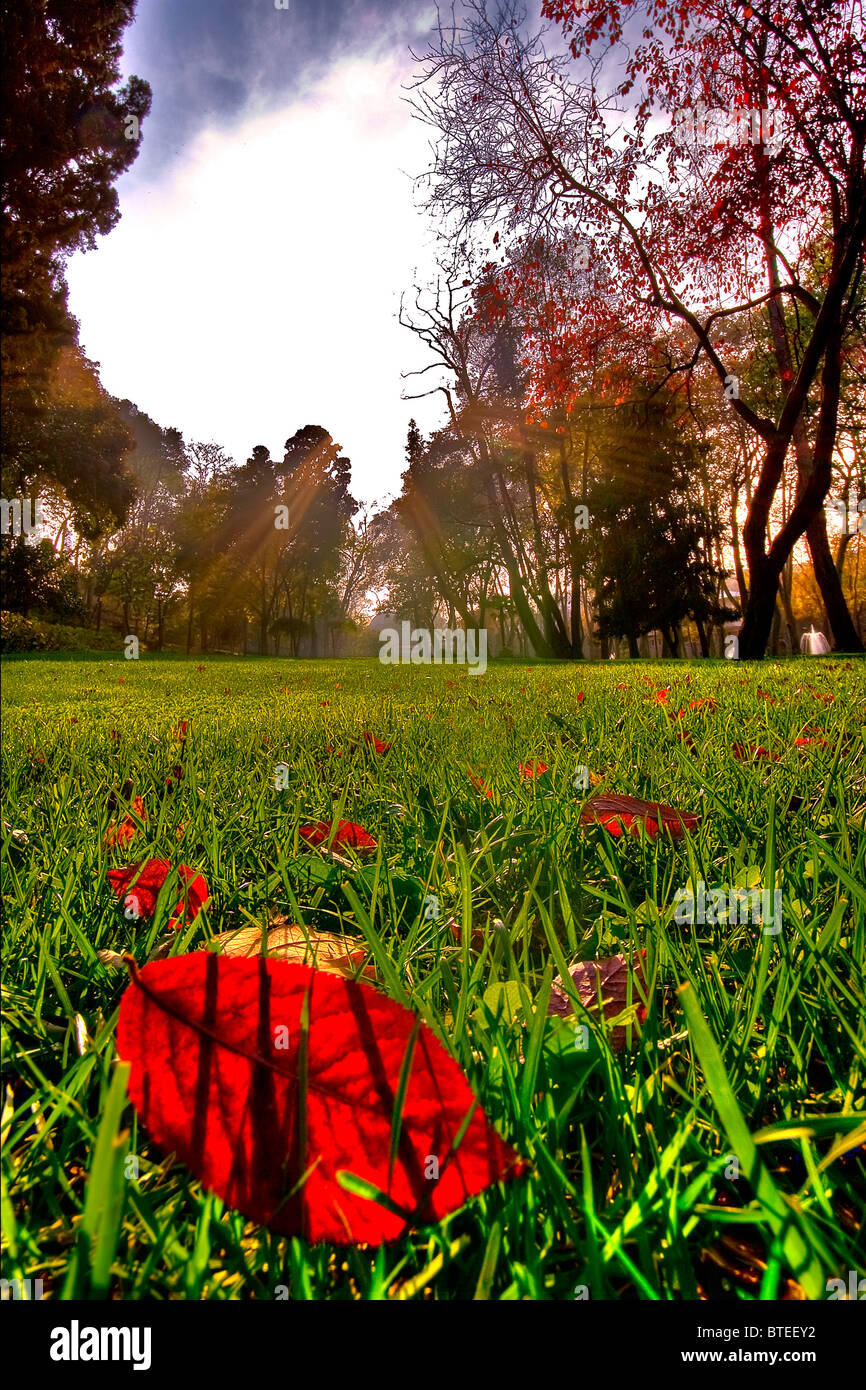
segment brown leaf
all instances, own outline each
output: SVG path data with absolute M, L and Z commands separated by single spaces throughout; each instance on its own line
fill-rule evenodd
M 367 948 L 351 938 L 345 938 L 332 933 L 305 928 L 278 918 L 267 931 L 266 944 L 267 955 L 289 963 L 308 964 L 322 970 L 352 978 L 358 976 L 358 967 L 368 956 Z M 254 925 L 221 934 L 213 939 L 222 955 L 252 957 L 262 953 L 262 930 Z M 376 979 L 375 965 L 371 958 L 359 973 L 364 977 Z
M 108 949 L 101 949 L 96 953 L 100 962 L 106 969 L 121 970 L 125 968 L 125 964 L 123 956 L 118 952 Z
M 610 958 L 575 963 L 570 967 L 569 973 L 579 999 L 588 1011 L 599 1016 L 599 993 L 601 997 L 601 1017 L 605 1024 L 609 1024 L 631 1006 L 635 1009 L 637 1027 L 646 1020 L 646 983 L 643 972 L 643 962 L 646 952 L 642 950 L 634 955 L 630 966 L 621 952 Z M 561 976 L 557 976 L 552 983 L 547 1013 L 562 1016 L 573 1015 L 572 1004 L 564 989 Z M 613 1027 L 611 1034 L 611 1046 L 615 1052 L 621 1051 L 627 1041 L 628 1027 L 621 1024 Z

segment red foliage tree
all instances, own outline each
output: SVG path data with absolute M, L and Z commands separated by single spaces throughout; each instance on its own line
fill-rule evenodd
M 587 244 L 640 316 L 653 315 L 661 328 L 685 330 L 686 352 L 666 370 L 686 376 L 710 366 L 744 427 L 761 443 L 762 464 L 743 532 L 750 579 L 739 655 L 761 658 L 767 645 L 781 571 L 797 540 L 806 533 L 837 645 L 860 647 L 835 576 L 829 572 L 822 505 L 830 487 L 845 352 L 853 341 L 866 235 L 864 51 L 853 4 L 768 0 L 750 5 L 662 0 L 545 0 L 544 15 L 560 24 L 572 54 L 548 53 L 540 36 L 524 38 L 521 7 L 508 3 L 492 20 L 480 0 L 468 4 L 464 26 L 442 32 L 416 96 L 417 113 L 441 132 L 431 182 L 431 201 L 460 241 L 485 233 L 531 229 L 561 243 L 568 235 Z M 745 336 L 758 344 L 768 331 L 774 362 L 772 390 L 740 391 L 734 345 Z M 790 450 L 797 459 L 799 482 L 793 509 L 768 544 L 770 514 Z M 592 321 L 608 311 L 602 296 L 587 295 L 577 314 Z

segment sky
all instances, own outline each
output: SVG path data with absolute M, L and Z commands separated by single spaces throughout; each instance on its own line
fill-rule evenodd
M 240 463 L 261 443 L 280 457 L 287 438 L 306 423 L 324 426 L 352 461 L 352 492 L 360 502 L 379 502 L 399 492 L 408 420 L 413 415 L 426 433 L 443 421 L 443 396 L 408 402 L 400 394 L 420 388 L 400 375 L 429 361 L 411 333 L 396 322 L 400 294 L 432 276 L 434 235 L 411 181 L 428 167 L 430 132 L 411 116 L 404 88 L 418 68 L 409 50 L 423 51 L 436 11 L 423 0 L 287 0 L 288 9 L 276 9 L 277 0 L 139 0 L 135 22 L 126 32 L 123 70 L 148 80 L 154 96 L 137 161 L 117 183 L 122 218 L 110 234 L 67 263 L 71 310 L 79 320 L 82 343 L 110 394 L 131 400 L 162 426 L 179 428 L 186 439 L 216 440 Z

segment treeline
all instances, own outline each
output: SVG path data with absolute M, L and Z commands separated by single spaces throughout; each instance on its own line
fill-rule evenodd
M 617 152 L 605 141 L 603 104 L 554 46 L 522 36 L 518 6 L 467 5 L 460 32 L 441 35 L 416 94 L 417 113 L 438 133 L 429 185 L 446 257 L 434 286 L 413 288 L 400 319 L 427 347 L 428 364 L 407 383 L 406 396 L 441 393 L 444 423 L 427 439 L 410 422 L 400 496 L 389 504 L 361 510 L 351 494 L 350 461 L 323 425 L 297 427 L 276 458 L 261 444 L 240 464 L 214 442 L 189 441 L 104 391 L 66 306 L 64 258 L 112 228 L 119 214 L 113 183 L 136 157 L 151 92 L 137 77 L 120 86 L 118 59 L 133 0 L 96 0 L 83 15 L 74 5 L 6 7 L 1 23 L 11 75 L 3 125 L 3 495 L 7 528 L 14 529 L 10 503 L 39 498 L 48 538 L 3 535 L 1 560 L 4 609 L 172 649 L 323 655 L 364 648 L 352 638 L 378 612 L 417 626 L 486 627 L 494 650 L 574 659 L 610 651 L 727 654 L 736 628 L 744 657 L 797 647 L 806 622 L 824 625 L 839 648 L 863 650 L 866 574 L 858 503 L 864 488 L 863 263 L 863 141 L 833 145 L 827 132 L 851 127 L 858 56 L 834 14 L 820 15 L 815 32 L 765 33 L 764 59 L 741 53 L 745 99 L 760 101 L 799 63 L 801 81 L 785 107 L 789 141 L 801 157 L 792 174 L 777 148 L 738 149 L 688 146 L 688 121 L 651 136 L 641 116 L 632 144 Z M 669 103 L 734 101 L 736 83 L 708 59 L 730 16 L 710 3 L 676 38 L 689 62 L 673 68 L 652 44 L 639 60 Z M 576 26 L 580 4 L 546 4 L 577 53 L 597 40 Z M 810 44 L 834 55 L 835 88 L 813 90 Z M 648 213 L 641 169 L 665 166 Z M 819 105 L 828 117 L 815 143 L 808 124 Z M 810 564 L 798 560 L 797 540 L 807 543 Z M 709 91 L 687 88 L 696 71 Z
M 259 445 L 240 467 L 215 442 L 185 442 L 178 430 L 161 428 L 127 400 L 115 405 L 132 445 L 122 459 L 131 497 L 122 526 L 84 533 L 78 509 L 55 489 L 42 492 L 44 538 L 5 538 L 0 556 L 5 610 L 115 635 L 118 651 L 130 635 L 150 649 L 323 656 L 376 650 L 370 624 L 377 612 L 425 629 L 439 625 L 488 629 L 492 652 L 562 657 L 605 656 L 619 647 L 631 655 L 728 654 L 740 609 L 736 519 L 744 465 L 724 448 L 723 409 L 701 430 L 698 414 L 632 380 L 625 400 L 603 390 L 561 419 L 525 418 L 524 388 L 511 327 L 488 323 L 470 310 L 454 331 L 470 343 L 482 389 L 453 393 L 451 420 L 426 441 L 411 420 L 400 496 L 386 508 L 361 510 L 350 492 L 350 463 L 324 427 L 307 425 L 290 436 L 279 459 Z M 781 586 L 770 650 L 796 650 L 802 629 L 821 620 L 820 598 L 810 565 L 791 563 Z M 866 611 L 861 535 L 844 532 L 836 540 L 839 569 L 859 627 Z
M 324 428 L 306 425 L 287 440 L 282 458 L 272 459 L 267 448 L 259 445 L 239 468 L 216 443 L 185 442 L 177 430 L 161 428 L 127 400 L 117 406 L 134 442 L 123 463 L 133 493 L 122 527 L 84 536 L 72 509 L 54 494 L 43 499 L 43 523 L 52 534 L 40 540 L 23 536 L 4 542 L 2 563 L 6 609 L 58 621 L 80 621 L 98 632 L 110 626 L 121 638 L 132 635 L 151 647 L 298 653 L 303 639 L 313 653 L 351 624 L 357 506 L 349 491 L 350 464 Z

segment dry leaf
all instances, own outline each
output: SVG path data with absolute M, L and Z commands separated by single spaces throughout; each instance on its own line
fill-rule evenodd
M 599 1017 L 599 993 L 601 997 L 601 1017 L 605 1024 L 609 1024 L 631 1006 L 635 1009 L 637 1027 L 645 1021 L 647 1012 L 644 1000 L 646 993 L 646 982 L 642 971 L 646 950 L 634 954 L 630 967 L 622 953 L 609 958 L 578 962 L 568 969 L 582 1006 Z M 561 976 L 557 976 L 552 983 L 548 1009 L 549 1014 L 568 1016 L 573 1014 L 572 1005 L 564 989 Z M 612 1028 L 611 1043 L 614 1052 L 620 1052 L 627 1042 L 628 1026 L 620 1024 Z
M 367 946 L 357 944 L 355 940 L 324 931 L 319 932 L 276 918 L 274 923 L 267 931 L 267 956 L 291 963 L 314 965 L 318 969 L 354 978 L 358 975 L 358 968 L 368 955 Z M 261 928 L 252 926 L 221 934 L 214 938 L 221 955 L 251 957 L 262 953 L 262 933 Z M 367 978 L 376 979 L 375 963 L 370 959 L 360 973 Z

